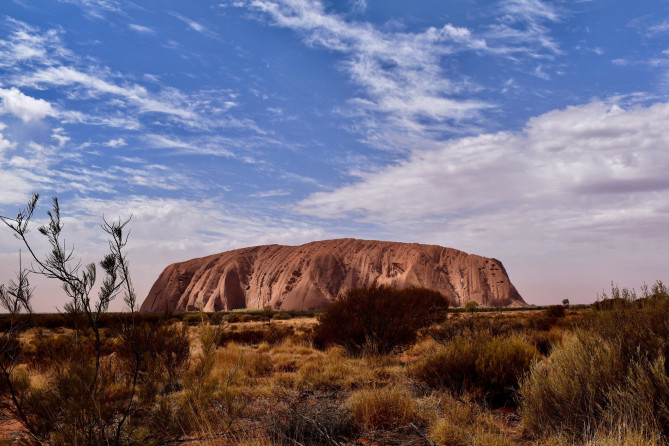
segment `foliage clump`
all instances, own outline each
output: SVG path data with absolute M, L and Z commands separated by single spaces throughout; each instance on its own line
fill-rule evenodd
M 571 339 L 553 352 L 548 361 L 536 363 L 521 385 L 520 391 L 522 418 L 525 429 L 538 437 L 559 433 L 575 439 L 590 435 L 597 431 L 614 431 L 622 426 L 634 432 L 644 432 L 666 437 L 669 433 L 669 409 L 666 404 L 669 399 L 669 377 L 666 358 L 669 353 L 669 292 L 663 282 L 658 282 L 651 288 L 644 287 L 642 296 L 638 298 L 633 290 L 613 288 L 610 298 L 605 296 Z
M 382 285 L 368 287 L 352 288 L 332 302 L 321 316 L 315 329 L 314 344 L 322 348 L 332 344 L 341 345 L 353 354 L 359 354 L 365 351 L 386 354 L 399 347 L 407 346 L 416 340 L 417 331 L 431 323 L 436 313 L 445 310 L 448 306 L 448 302 L 444 296 L 437 291 L 414 287 L 403 289 Z
M 500 336 L 491 336 L 483 332 L 478 332 L 472 337 L 459 336 L 447 342 L 441 349 L 415 362 L 409 370 L 411 376 L 433 388 L 445 388 L 456 394 L 461 394 L 466 390 L 493 404 L 512 404 L 519 378 L 530 369 L 531 363 L 540 356 L 536 348 L 518 335 Z

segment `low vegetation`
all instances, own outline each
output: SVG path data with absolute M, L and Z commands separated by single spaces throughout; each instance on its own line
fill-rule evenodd
M 313 337 L 316 346 L 323 347 L 333 344 L 339 344 L 353 354 L 368 352 L 386 354 L 396 349 L 413 343 L 416 339 L 417 331 L 433 322 L 437 314 L 448 308 L 448 300 L 438 292 L 422 288 L 399 289 L 382 285 L 350 289 L 330 304 L 326 312 L 321 315 Z
M 83 267 L 61 248 L 59 210 L 56 202 L 42 231 L 54 249 L 46 258 L 36 257 L 41 273 L 62 282 L 72 300 L 60 315 L 39 315 L 32 312 L 29 274 L 21 269 L 15 279 L 0 287 L 0 303 L 6 313 L 0 320 L 0 444 L 156 445 L 160 444 L 321 445 L 357 444 L 498 446 L 515 445 L 663 445 L 669 437 L 669 373 L 669 291 L 661 281 L 639 292 L 615 286 L 591 308 L 567 304 L 534 310 L 488 311 L 480 306 L 448 310 L 442 295 L 422 289 L 399 290 L 382 286 L 350 290 L 322 314 L 279 312 L 268 309 L 231 313 L 140 314 L 135 311 L 135 298 L 123 250 L 126 240 L 125 222 L 105 224 L 111 242 L 109 254 L 97 265 Z M 36 204 L 37 199 L 8 224 L 23 238 Z M 106 313 L 108 302 L 122 296 L 129 310 L 119 314 Z M 94 297 L 95 269 L 101 268 L 102 290 Z

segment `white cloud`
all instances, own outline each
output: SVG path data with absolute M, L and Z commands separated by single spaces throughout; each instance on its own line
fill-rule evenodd
M 520 133 L 501 132 L 451 140 L 437 150 L 415 150 L 408 159 L 375 172 L 360 173 L 357 181 L 328 192 L 317 192 L 296 204 L 295 212 L 326 219 L 359 221 L 379 228 L 392 239 L 450 246 L 470 252 L 501 258 L 520 292 L 532 303 L 557 302 L 566 295 L 573 301 L 588 302 L 612 280 L 634 286 L 664 277 L 669 240 L 666 236 L 666 223 L 669 219 L 669 150 L 669 103 L 631 106 L 599 101 L 550 112 L 529 120 Z
M 352 0 L 352 11 L 357 13 L 361 13 L 365 11 L 366 10 L 368 5 L 366 0 Z
M 103 144 L 106 145 L 104 146 L 115 148 L 121 147 L 127 145 L 126 141 L 122 138 L 118 138 L 116 139 L 112 139 Z
M 563 18 L 561 13 L 554 5 L 538 0 L 502 0 L 499 5 L 501 14 L 499 22 L 489 27 L 489 31 L 485 33 L 485 37 L 504 48 L 501 52 L 514 53 L 526 53 L 534 57 L 548 57 L 562 53 L 558 43 L 551 36 L 550 30 L 545 23 L 557 23 Z
M 5 128 L 6 128 L 6 124 L 0 122 L 0 162 L 2 159 L 2 155 L 5 150 L 13 148 L 15 144 L 6 139 L 2 133 Z
M 139 33 L 144 34 L 151 34 L 155 33 L 155 30 L 149 27 L 137 24 L 132 23 L 128 25 L 129 28 Z
M 448 227 L 463 228 L 470 224 L 476 226 L 489 219 L 495 220 L 498 227 L 508 229 L 507 237 L 521 239 L 533 231 L 538 238 L 548 234 L 565 234 L 582 231 L 597 239 L 609 231 L 641 236 L 659 234 L 661 209 L 669 198 L 669 181 L 666 176 L 669 166 L 669 130 L 666 125 L 669 115 L 669 103 L 660 103 L 649 106 L 636 106 L 626 109 L 602 101 L 553 111 L 529 120 L 523 132 L 518 134 L 503 132 L 453 140 L 438 150 L 414 152 L 409 159 L 373 173 L 361 173 L 359 181 L 329 192 L 317 192 L 298 204 L 297 209 L 300 213 L 327 218 L 353 217 L 358 220 L 393 226 L 419 225 L 436 218 Z M 644 223 L 645 231 L 630 222 Z
M 211 32 L 210 30 L 200 23 L 187 17 L 175 12 L 171 12 L 169 14 L 187 24 L 190 29 L 199 33 L 210 36 L 215 36 L 215 33 Z
M 18 64 L 33 63 L 49 64 L 58 59 L 66 59 L 71 56 L 70 52 L 64 48 L 60 38 L 60 34 L 58 30 L 53 29 L 43 32 L 36 28 L 30 26 L 23 22 L 9 18 L 5 19 L 6 26 L 10 29 L 10 33 L 6 40 L 0 39 L 0 66 L 14 66 Z
M 56 116 L 57 114 L 49 102 L 42 99 L 37 99 L 26 95 L 16 88 L 13 87 L 9 89 L 4 89 L 0 88 L 0 99 L 2 99 L 2 103 L 0 106 L 0 113 L 8 113 L 18 117 L 24 122 L 28 122 L 42 119 L 48 116 Z
M 158 100 L 152 97 L 145 88 L 137 84 L 123 85 L 118 85 L 91 74 L 85 73 L 70 67 L 59 66 L 43 69 L 17 79 L 17 85 L 30 86 L 37 88 L 43 85 L 65 86 L 74 85 L 80 85 L 97 93 L 104 93 L 123 97 L 139 107 L 144 112 L 156 112 L 168 114 L 188 120 L 193 120 L 197 116 L 193 111 L 182 108 L 170 102 Z
M 291 194 L 289 193 L 291 192 L 278 189 L 274 190 L 270 190 L 256 193 L 249 195 L 252 197 L 264 198 L 280 196 L 287 196 Z
M 97 19 L 104 19 L 104 14 L 109 12 L 118 13 L 124 11 L 118 1 L 114 0 L 57 0 L 63 3 L 73 4 L 81 8 L 85 14 Z

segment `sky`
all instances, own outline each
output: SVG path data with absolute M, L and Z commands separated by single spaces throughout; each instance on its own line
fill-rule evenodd
M 591 302 L 613 282 L 634 288 L 669 276 L 669 2 L 605 0 L 558 1 L 524 0 L 481 1 L 309 0 L 148 1 L 110 0 L 4 0 L 0 6 L 0 215 L 14 217 L 35 191 L 42 195 L 33 228 L 44 222 L 52 195 L 60 198 L 66 244 L 86 263 L 100 260 L 107 247 L 101 221 L 131 217 L 128 257 L 140 302 L 167 264 L 241 247 L 275 243 L 293 245 L 324 239 L 347 237 L 437 244 L 501 260 L 523 299 L 532 304 Z M 20 244 L 5 226 L 0 229 L 0 283 L 8 283 L 18 269 Z M 67 300 L 58 284 L 33 275 L 35 309 L 47 312 L 59 310 Z M 29 238 L 42 254 L 47 247 L 35 229 Z M 122 310 L 120 297 L 110 308 Z

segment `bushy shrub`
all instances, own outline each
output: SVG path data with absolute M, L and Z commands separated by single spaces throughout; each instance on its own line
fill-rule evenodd
M 385 387 L 359 390 L 351 395 L 348 401 L 348 407 L 354 420 L 365 427 L 374 429 L 389 428 L 408 425 L 410 423 L 415 423 L 419 418 L 418 408 L 409 390 L 399 387 Z
M 484 412 L 480 406 L 470 401 L 462 401 L 447 397 L 442 400 L 443 412 L 442 417 L 433 422 L 430 428 L 430 437 L 437 445 L 444 446 L 512 446 L 512 442 L 501 430 L 490 413 Z
M 616 350 L 593 333 L 572 339 L 553 352 L 549 359 L 535 364 L 521 386 L 520 393 L 523 425 L 528 432 L 543 434 L 560 431 L 575 437 L 598 424 L 600 409 L 606 406 L 606 385 L 611 380 L 616 381 L 620 379 L 623 367 Z
M 561 318 L 565 316 L 565 306 L 563 305 L 550 305 L 545 311 L 546 315 L 553 318 Z
M 490 337 L 483 334 L 471 339 L 459 337 L 447 343 L 441 350 L 418 361 L 409 368 L 410 375 L 429 386 L 447 388 L 456 393 L 464 391 L 474 392 L 487 401 L 494 404 L 506 404 L 514 402 L 515 389 L 517 389 L 519 378 L 528 371 L 533 360 L 537 358 L 538 352 L 533 346 L 518 336 L 500 337 Z
M 292 326 L 281 326 L 276 324 L 272 324 L 268 327 L 245 329 L 244 328 L 223 332 L 219 341 L 220 345 L 225 345 L 230 342 L 234 342 L 240 344 L 253 345 L 257 345 L 263 342 L 266 342 L 271 345 L 276 345 L 291 337 L 296 333 Z
M 395 348 L 405 346 L 415 341 L 417 331 L 430 323 L 436 311 L 446 309 L 449 302 L 438 292 L 422 288 L 399 289 L 386 286 L 372 286 L 368 287 L 350 289 L 330 304 L 324 313 L 320 316 L 318 324 L 315 329 L 314 344 L 321 348 L 334 344 L 343 345 L 350 353 L 359 354 L 364 350 L 377 352 L 383 354 L 391 352 Z
M 464 310 L 467 312 L 475 312 L 478 308 L 479 304 L 477 302 L 473 301 L 468 301 L 464 306 Z
M 354 438 L 357 431 L 357 427 L 352 418 L 348 409 L 341 407 L 338 401 L 319 395 L 313 395 L 309 392 L 284 392 L 278 400 L 265 410 L 266 418 L 263 422 L 269 438 L 275 444 L 290 446 L 304 444 L 313 446 L 340 444 L 353 444 L 350 440 Z
M 630 430 L 660 436 L 669 435 L 669 412 L 666 408 L 666 402 L 669 398 L 669 380 L 666 368 L 666 359 L 669 352 L 669 294 L 663 283 L 659 282 L 650 289 L 644 287 L 642 297 L 638 299 L 634 291 L 614 287 L 610 299 L 605 299 L 606 304 L 595 306 L 581 328 L 572 339 L 555 349 L 548 359 L 534 365 L 521 386 L 520 393 L 523 425 L 527 431 L 539 437 L 559 432 L 573 439 L 595 434 L 597 429 L 611 430 L 623 423 Z

